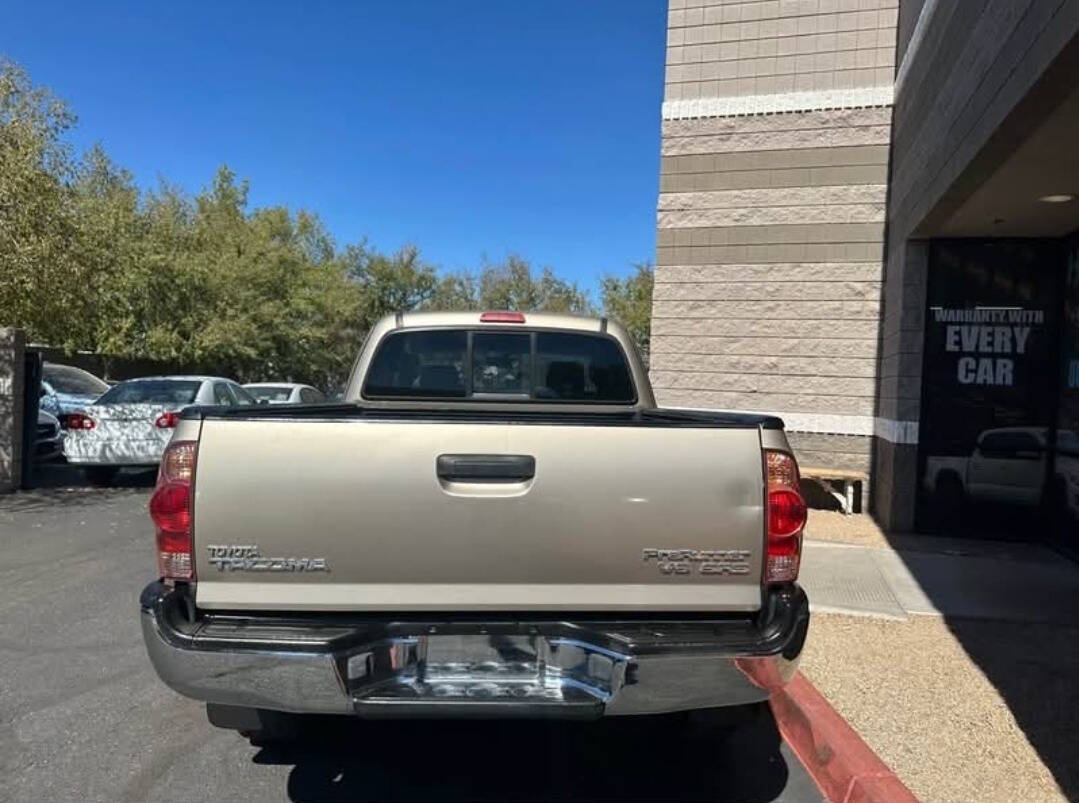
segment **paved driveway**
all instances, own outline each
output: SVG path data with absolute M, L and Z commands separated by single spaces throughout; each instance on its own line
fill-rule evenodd
M 113 489 L 54 487 L 0 498 L 0 799 L 79 801 L 203 800 L 254 801 L 468 799 L 672 799 L 820 801 L 820 794 L 780 740 L 767 710 L 755 723 L 725 736 L 689 731 L 675 719 L 615 720 L 589 724 L 484 722 L 341 722 L 289 748 L 257 749 L 237 735 L 208 725 L 202 705 L 177 696 L 157 681 L 143 651 L 137 613 L 137 595 L 154 571 L 153 541 L 145 512 L 152 475 Z

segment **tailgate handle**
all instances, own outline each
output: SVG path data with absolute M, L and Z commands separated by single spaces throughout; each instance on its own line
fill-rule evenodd
M 535 458 L 530 455 L 443 454 L 438 456 L 436 462 L 437 475 L 441 480 L 467 482 L 519 482 L 531 479 L 535 476 Z

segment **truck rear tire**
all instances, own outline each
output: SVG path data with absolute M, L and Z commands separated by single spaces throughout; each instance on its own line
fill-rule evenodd
M 760 717 L 764 716 L 769 707 L 767 702 L 691 710 L 684 713 L 687 724 L 691 730 L 703 735 L 724 735 L 748 727 Z
M 228 730 L 234 730 L 249 740 L 253 746 L 266 746 L 294 741 L 301 736 L 300 718 L 296 715 L 277 711 L 211 703 L 207 703 L 206 708 L 209 722 L 216 727 Z

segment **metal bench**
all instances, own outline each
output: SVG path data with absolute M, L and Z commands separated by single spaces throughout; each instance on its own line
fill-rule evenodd
M 868 475 L 864 472 L 851 470 L 816 467 L 800 467 L 800 475 L 802 479 L 814 481 L 827 493 L 837 499 L 844 514 L 850 515 L 854 512 L 855 492 L 855 483 L 861 483 L 863 490 L 863 499 L 865 485 L 868 481 Z M 842 483 L 842 493 L 833 488 L 829 483 Z

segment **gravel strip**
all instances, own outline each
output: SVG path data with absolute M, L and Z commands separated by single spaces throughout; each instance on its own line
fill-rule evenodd
M 1009 801 L 1058 801 L 1079 798 L 1079 628 L 923 617 L 894 621 L 818 613 L 813 618 L 801 668 L 809 679 L 919 798 L 927 802 Z

